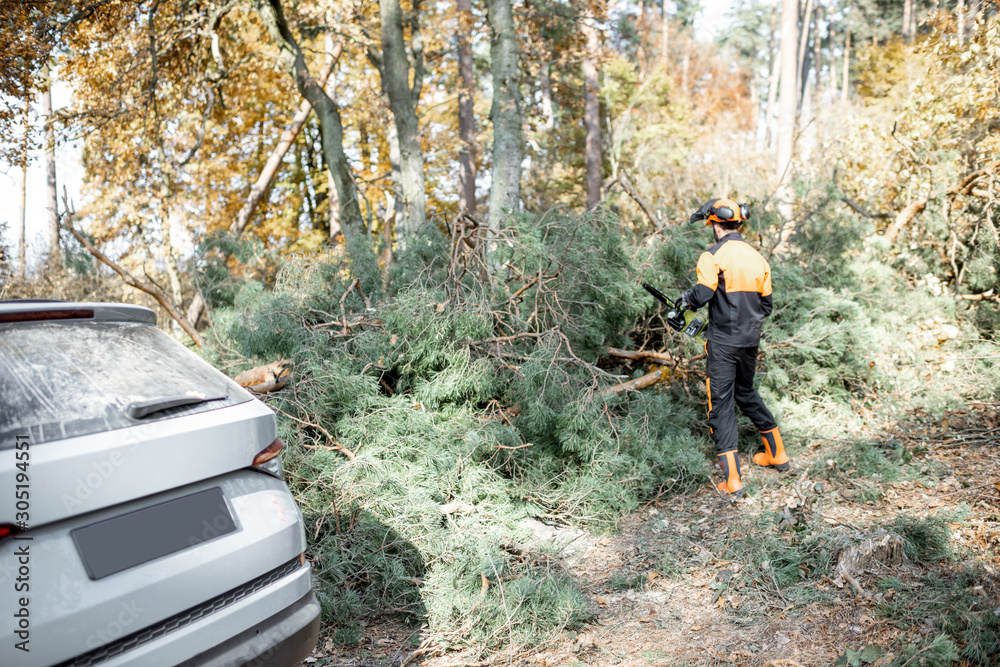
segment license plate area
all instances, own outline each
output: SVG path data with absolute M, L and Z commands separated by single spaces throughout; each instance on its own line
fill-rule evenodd
M 96 580 L 147 562 L 206 542 L 236 530 L 236 524 L 220 488 L 215 487 L 76 529 L 70 533 L 90 578 Z

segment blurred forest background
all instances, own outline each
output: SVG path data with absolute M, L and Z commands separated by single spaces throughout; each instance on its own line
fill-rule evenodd
M 533 520 L 605 532 L 650 500 L 699 489 L 709 480 L 710 442 L 704 422 L 703 350 L 666 328 L 661 309 L 638 285 L 646 280 L 672 295 L 693 285 L 696 257 L 711 242 L 711 231 L 687 223 L 688 215 L 709 197 L 729 196 L 752 207 L 743 235 L 772 262 L 776 311 L 765 327 L 759 381 L 795 455 L 808 444 L 871 435 L 888 422 L 995 400 L 1000 386 L 996 332 L 1000 319 L 1000 14 L 994 0 L 748 0 L 707 18 L 712 39 L 696 35 L 697 0 L 559 1 L 525 0 L 5 0 L 0 12 L 0 165 L 16 181 L 35 159 L 46 168 L 47 244 L 27 248 L 24 199 L 3 201 L 0 297 L 130 301 L 157 309 L 160 324 L 230 375 L 270 363 L 283 381 L 266 399 L 279 415 L 289 481 L 304 508 L 328 637 L 347 646 L 360 640 L 358 619 L 389 615 L 424 629 L 424 655 L 463 649 L 472 661 L 492 652 L 533 646 L 590 618 L 580 585 L 550 558 L 523 548 Z M 900 642 L 899 665 L 921 656 L 986 665 L 1000 654 L 996 615 L 984 608 L 976 623 Z M 75 193 L 63 186 L 52 155 L 71 141 L 82 147 L 83 186 Z M 896 444 L 861 457 L 879 472 L 910 455 Z M 745 423 L 740 451 L 754 451 L 758 436 Z M 69 103 L 53 110 L 52 87 L 66 86 Z

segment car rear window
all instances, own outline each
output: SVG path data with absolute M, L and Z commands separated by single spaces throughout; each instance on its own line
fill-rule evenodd
M 16 435 L 28 435 L 33 444 L 111 430 L 250 401 L 252 397 L 215 368 L 156 327 L 139 323 L 65 321 L 0 325 L 0 449 L 12 448 Z M 177 398 L 201 402 L 158 410 L 154 409 Z

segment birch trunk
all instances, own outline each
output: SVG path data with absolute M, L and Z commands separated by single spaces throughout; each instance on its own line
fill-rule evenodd
M 301 95 L 313 105 L 320 123 L 324 156 L 334 181 L 340 209 L 340 222 L 353 270 L 364 293 L 373 301 L 379 295 L 381 282 L 377 263 L 369 234 L 363 220 L 354 184 L 343 148 L 343 128 L 339 108 L 318 82 L 310 76 L 303 53 L 286 22 L 280 0 L 256 0 L 256 8 L 270 36 L 280 50 L 280 62 L 294 77 Z
M 275 178 L 287 152 L 304 125 L 314 106 L 309 100 L 303 100 L 290 124 L 283 133 L 251 188 L 246 200 L 228 229 L 237 236 L 242 234 L 263 197 Z M 342 44 L 338 43 L 331 52 L 328 47 L 328 62 L 319 76 L 319 86 L 325 85 L 330 73 L 342 50 Z
M 51 90 L 52 80 L 50 71 L 47 66 L 43 73 L 43 84 L 44 88 L 41 96 L 42 116 L 44 132 L 44 145 L 46 176 L 46 207 L 48 220 L 49 238 L 49 245 L 48 262 L 51 267 L 60 266 L 62 262 L 59 237 L 58 195 L 56 176 L 54 119 L 53 115 Z
M 665 69 L 668 65 L 669 59 L 669 18 L 667 12 L 667 2 L 664 0 L 661 5 L 661 40 L 660 59 Z
M 836 42 L 835 25 L 833 10 L 828 13 L 827 27 L 828 31 L 828 37 L 827 41 L 829 52 L 829 86 L 835 97 L 837 95 L 838 87 L 837 62 L 834 52 L 834 46 Z
M 587 39 L 587 54 L 582 64 L 584 87 L 585 164 L 586 168 L 586 205 L 588 209 L 601 202 L 602 169 L 602 146 L 599 107 L 600 84 L 597 63 L 599 47 L 599 37 L 597 28 L 587 20 L 582 25 L 582 30 Z
M 820 38 L 820 24 L 823 14 L 823 6 L 817 6 L 815 10 L 814 19 L 813 46 L 813 55 L 812 59 L 814 70 L 813 103 L 812 107 L 814 116 L 819 108 L 819 97 L 821 89 L 822 59 L 822 41 Z
M 499 226 L 503 215 L 519 210 L 521 166 L 523 151 L 522 105 L 519 84 L 518 49 L 511 0 L 487 0 L 491 40 L 491 67 L 493 78 L 493 100 L 490 116 L 494 127 L 493 170 L 489 202 L 489 221 L 494 227 Z
M 776 179 L 778 183 L 776 194 L 777 205 L 785 228 L 775 249 L 776 252 L 784 248 L 792 230 L 789 229 L 793 211 L 790 181 L 796 118 L 797 98 L 798 94 L 796 73 L 798 64 L 797 41 L 798 0 L 783 0 L 781 21 L 780 54 L 781 67 L 779 113 L 777 144 Z
M 470 41 L 473 25 L 471 0 L 457 0 L 458 24 L 458 32 L 457 36 L 458 48 L 459 87 L 458 96 L 458 114 L 461 149 L 459 157 L 460 168 L 459 185 L 459 207 L 464 209 L 474 217 L 476 210 L 476 169 L 475 150 L 476 134 L 473 93 L 475 85 L 472 48 Z
M 399 0 L 380 0 L 382 56 L 382 87 L 388 97 L 399 142 L 403 216 L 396 223 L 396 240 L 398 249 L 405 249 L 407 243 L 426 222 L 426 199 L 423 158 L 413 95 L 409 80 L 410 67 L 405 45 L 401 10 Z M 419 72 L 415 79 L 415 87 L 420 85 Z
M 778 108 L 777 110 L 779 84 L 781 77 L 781 68 L 780 45 L 777 53 L 772 47 L 771 67 L 769 75 L 767 107 L 767 143 L 770 148 L 774 149 L 777 139 L 777 130 Z M 775 27 L 777 3 L 775 6 L 775 12 L 772 16 L 772 33 Z
M 849 30 L 846 35 L 843 64 L 843 71 L 842 88 L 841 93 L 843 102 L 847 102 L 848 98 L 849 80 L 849 68 L 851 44 L 851 34 Z
M 24 135 L 22 145 L 20 164 L 19 197 L 19 213 L 17 219 L 17 223 L 19 227 L 18 256 L 18 263 L 17 276 L 22 279 L 26 276 L 26 201 L 29 137 L 30 123 L 29 119 L 30 103 L 26 85 L 24 95 L 23 125 Z
M 912 21 L 911 19 L 913 11 L 913 0 L 904 0 L 903 7 L 903 16 L 902 35 L 906 43 L 908 43 L 912 40 L 911 25 Z
M 957 27 L 958 47 L 963 47 L 965 39 L 965 0 L 958 0 L 956 11 L 957 17 Z

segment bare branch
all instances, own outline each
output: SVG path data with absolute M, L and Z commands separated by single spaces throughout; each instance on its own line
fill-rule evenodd
M 646 216 L 657 230 L 662 225 L 645 201 L 641 198 L 628 181 L 626 170 L 622 169 L 617 181 L 623 189 L 640 207 Z
M 73 213 L 69 207 L 67 193 L 64 185 L 64 202 L 66 227 L 91 255 L 108 266 L 118 274 L 127 285 L 151 295 L 181 327 L 191 338 L 194 343 L 200 348 L 204 346 L 204 340 L 198 332 L 174 306 L 170 298 L 160 289 L 153 284 L 136 279 L 130 272 L 113 261 L 98 249 L 76 229 L 73 223 Z
M 912 202 L 900 211 L 891 225 L 884 232 L 883 237 L 891 244 L 893 244 L 899 232 L 918 214 L 923 211 L 928 202 L 928 198 L 922 198 Z

